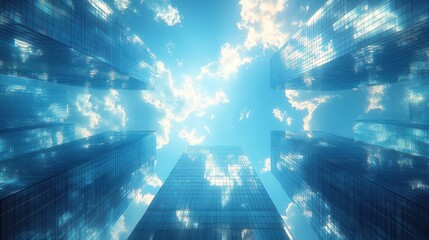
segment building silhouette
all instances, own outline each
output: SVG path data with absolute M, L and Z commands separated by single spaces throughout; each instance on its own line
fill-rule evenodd
M 428 56 L 425 51 L 429 46 L 429 2 L 420 0 L 404 1 L 381 0 L 377 1 L 329 0 L 310 18 L 299 29 L 271 59 L 271 87 L 277 89 L 318 90 L 332 90 L 351 89 L 366 86 L 394 83 L 404 81 L 427 81 L 427 73 L 429 69 Z
M 294 203 L 301 209 L 304 215 L 321 239 L 427 239 L 429 235 L 429 208 L 426 204 L 429 200 L 429 170 L 428 159 L 349 139 L 321 132 L 305 132 L 293 133 L 281 131 L 272 131 L 271 136 L 271 165 L 272 172 L 281 184 L 285 192 L 292 198 Z
M 0 213 L 1 239 L 26 239 L 30 238 L 45 239 L 105 239 L 110 233 L 110 229 L 116 222 L 132 200 L 129 195 L 131 191 L 141 185 L 144 177 L 142 173 L 153 170 L 156 149 L 155 136 L 153 132 L 109 132 L 82 139 L 0 161 Z
M 121 25 L 109 4 L 101 0 L 90 0 L 56 1 L 52 0 L 40 1 L 18 0 L 14 1 L 1 1 L 0 6 L 0 52 L 2 52 L 0 74 L 23 77 L 64 84 L 101 89 L 149 89 L 154 88 L 156 68 L 155 57 L 143 43 L 140 38 Z
M 289 239 L 282 219 L 255 172 L 252 168 L 249 160 L 240 147 L 190 147 L 182 155 L 167 179 L 149 206 L 146 212 L 130 235 L 129 239 Z

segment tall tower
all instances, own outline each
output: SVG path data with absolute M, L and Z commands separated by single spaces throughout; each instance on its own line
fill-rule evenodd
M 426 52 L 429 45 L 429 2 L 420 0 L 400 1 L 382 0 L 376 1 L 329 0 L 310 18 L 300 28 L 271 59 L 271 87 L 277 89 L 318 90 L 336 90 L 357 88 L 363 86 L 377 85 L 412 80 L 427 81 L 427 73 L 429 69 L 429 58 Z
M 303 212 L 309 222 L 322 239 L 429 239 L 429 175 L 429 159 L 415 156 L 381 147 L 321 132 L 310 132 L 290 133 L 282 131 L 272 131 L 271 136 L 271 154 L 272 172 L 281 184 L 285 192 L 291 197 L 293 201 Z
M 144 174 L 152 170 L 154 165 L 156 148 L 154 132 L 108 132 L 101 134 L 7 159 L 0 162 L 0 224 L 1 228 L 0 239 L 26 239 L 30 238 L 45 239 L 105 239 L 110 232 L 110 228 L 114 225 L 131 201 L 130 192 L 142 184 Z
M 141 39 L 120 24 L 118 18 L 110 4 L 102 0 L 49 0 L 39 1 L 18 0 L 14 1 L 1 1 L 0 6 L 0 59 L 0 74 L 29 78 L 58 83 L 100 89 L 136 89 L 140 90 L 153 88 L 155 83 L 156 63 L 155 57 L 143 43 Z
M 128 239 L 275 239 L 289 239 L 282 219 L 255 172 L 252 168 L 249 160 L 240 147 L 189 147 L 187 151 L 183 153 L 176 165 Z

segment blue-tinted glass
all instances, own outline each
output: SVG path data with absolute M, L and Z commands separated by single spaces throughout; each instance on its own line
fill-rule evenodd
M 186 153 L 182 154 L 176 165 L 148 208 L 146 212 L 132 233 L 129 239 L 289 239 L 285 231 L 283 221 L 274 205 L 253 169 L 248 158 L 240 147 L 189 147 Z
M 427 239 L 429 235 L 429 208 L 427 204 L 429 200 L 429 159 L 415 156 L 358 141 L 320 132 L 310 132 L 292 133 L 281 131 L 274 131 L 271 135 L 272 147 L 271 151 L 272 171 L 286 192 L 301 209 L 321 239 Z

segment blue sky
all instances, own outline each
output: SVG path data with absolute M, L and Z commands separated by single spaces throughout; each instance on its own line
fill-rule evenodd
M 105 91 L 87 90 L 78 94 L 75 100 L 76 104 L 72 110 L 79 120 L 77 131 L 79 136 L 87 136 L 106 129 L 157 130 L 158 153 L 155 174 L 148 176 L 140 189 L 133 191 L 135 202 L 119 220 L 112 236 L 122 239 L 126 238 L 177 161 L 188 145 L 237 145 L 242 146 L 277 207 L 296 239 L 312 239 L 316 236 L 305 222 L 301 214 L 285 194 L 269 170 L 270 144 L 270 130 L 321 130 L 352 138 L 353 120 L 361 118 L 392 118 L 401 119 L 406 107 L 406 90 L 401 84 L 364 89 L 331 92 L 273 91 L 269 86 L 270 58 L 298 28 L 301 22 L 306 21 L 325 1 L 247 0 L 207 0 L 203 1 L 187 0 L 116 0 L 111 3 L 112 11 L 119 16 L 123 24 L 136 34 L 157 58 L 158 76 L 155 91 Z

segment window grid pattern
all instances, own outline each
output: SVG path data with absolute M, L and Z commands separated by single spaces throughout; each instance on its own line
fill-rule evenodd
M 110 132 L 75 141 L 58 146 L 23 155 L 0 162 L 1 167 L 0 200 L 0 213 L 1 239 L 26 239 L 30 238 L 45 239 L 105 239 L 110 233 L 110 229 L 116 222 L 132 200 L 128 197 L 131 191 L 141 184 L 143 177 L 140 173 L 142 169 L 152 169 L 154 164 L 156 147 L 154 134 L 150 132 Z
M 121 25 L 117 17 L 110 6 L 113 2 L 107 3 L 101 0 L 50 0 L 42 1 L 20 0 L 6 0 L 0 2 L 0 18 L 2 22 L 0 29 L 0 40 L 3 50 L 8 53 L 13 53 L 14 38 L 25 43 L 23 51 L 39 49 L 39 54 L 33 51 L 30 57 L 31 62 L 47 66 L 42 69 L 46 72 L 44 80 L 82 86 L 90 82 L 90 87 L 99 88 L 106 88 L 110 87 L 130 89 L 148 89 L 153 88 L 155 83 L 156 65 L 155 57 L 142 42 L 140 38 Z M 15 75 L 26 77 L 33 71 L 38 72 L 36 67 L 31 68 L 32 64 L 21 62 L 15 71 Z M 97 83 L 107 76 L 112 81 L 114 80 L 121 83 L 106 83 L 114 86 L 104 86 L 100 83 Z M 19 62 L 14 59 L 2 59 L 5 65 L 15 65 Z M 69 73 L 63 76 L 56 71 L 59 66 L 63 72 L 70 65 L 74 68 L 64 72 Z M 3 74 L 14 74 L 4 69 L 2 69 Z M 136 83 L 129 85 L 133 81 L 140 81 L 140 84 Z M 49 68 L 52 63 L 55 67 Z
M 320 132 L 294 133 L 287 133 L 275 130 L 271 135 L 272 147 L 272 172 L 279 181 L 286 192 L 300 208 L 321 239 L 425 239 L 429 237 L 429 209 L 427 205 L 429 198 L 429 172 L 428 159 L 419 157 L 356 141 Z
M 189 147 L 186 153 L 181 156 L 176 165 L 128 239 L 255 239 L 288 239 L 282 219 L 252 167 L 248 158 L 239 147 Z
M 30 79 L 26 79 L 8 76 L 0 75 L 0 129 L 5 129 L 28 126 L 47 123 L 62 123 L 68 116 L 68 109 L 67 100 L 69 97 L 69 92 L 64 88 L 57 86 L 53 87 L 49 87 L 41 82 Z
M 373 144 L 384 147 L 418 156 L 429 158 L 429 126 L 425 125 L 394 121 L 384 120 L 361 120 L 355 122 L 354 131 L 355 139 L 371 144 Z
M 74 140 L 74 124 L 43 124 L 41 125 L 37 125 L 25 127 L 8 129 L 0 130 L 0 161 L 9 158 L 22 154 L 54 146 Z
M 328 90 L 350 89 L 368 85 L 374 85 L 415 79 L 416 75 L 424 74 L 429 68 L 427 62 L 428 56 L 424 53 L 429 46 L 428 34 L 429 24 L 429 2 L 418 0 L 407 1 L 399 0 L 352 1 L 330 0 L 321 8 L 305 23 L 271 59 L 271 87 L 281 89 Z

